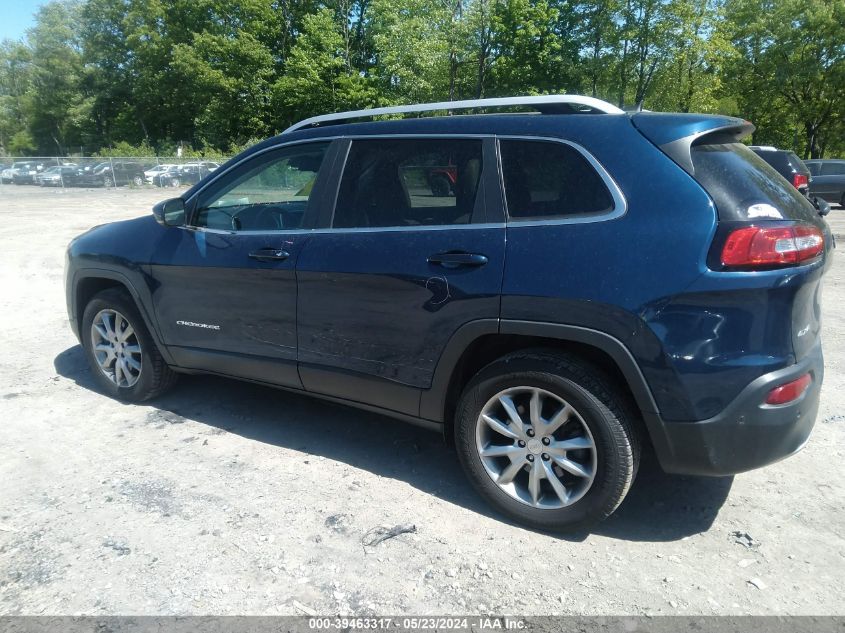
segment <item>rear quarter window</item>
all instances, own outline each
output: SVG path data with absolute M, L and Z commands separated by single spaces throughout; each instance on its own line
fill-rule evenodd
M 785 219 L 815 221 L 818 214 L 807 198 L 803 195 L 764 160 L 743 144 L 735 142 L 706 142 L 692 146 L 691 153 L 695 178 L 713 199 L 721 220 L 769 220 Z
M 616 204 L 604 181 L 587 159 L 576 148 L 564 143 L 547 141 L 509 140 L 502 139 L 500 143 L 502 173 L 509 219 L 515 220 L 538 220 L 552 218 L 601 215 L 611 212 Z

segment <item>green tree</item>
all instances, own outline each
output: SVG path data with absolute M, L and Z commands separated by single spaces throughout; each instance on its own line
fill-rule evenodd
M 553 7 L 545 0 L 504 0 L 493 5 L 492 28 L 494 34 L 492 46 L 495 52 L 495 60 L 491 67 L 491 81 L 497 94 L 521 94 L 550 92 L 564 90 L 569 78 L 567 71 L 573 67 L 573 59 L 564 59 L 562 54 L 564 37 L 554 31 L 559 19 L 558 9 Z
M 378 102 L 377 92 L 366 77 L 350 69 L 343 37 L 338 28 L 331 10 L 323 9 L 303 20 L 303 30 L 287 59 L 285 73 L 273 86 L 273 101 L 278 111 L 283 113 L 280 118 L 280 127 L 317 113 L 372 106 Z
M 790 144 L 806 157 L 818 157 L 829 142 L 831 130 L 840 128 L 845 87 L 845 0 L 729 0 L 726 5 L 726 21 L 733 26 L 730 35 L 737 54 L 734 63 L 729 67 L 728 92 L 734 94 L 741 113 L 747 113 L 758 126 L 754 141 L 775 139 L 786 143 L 784 131 L 800 128 L 802 139 L 794 138 Z
M 35 146 L 28 129 L 28 115 L 31 109 L 28 102 L 32 83 L 31 50 L 21 42 L 6 40 L 0 43 L 0 151 L 5 150 L 10 153 L 20 153 Z
M 82 132 L 90 120 L 92 101 L 83 88 L 83 59 L 81 42 L 79 38 L 81 4 L 77 1 L 63 1 L 55 0 L 42 6 L 36 16 L 36 25 L 28 32 L 28 42 L 31 49 L 32 73 L 31 94 L 23 101 L 30 109 L 28 120 L 29 130 L 40 152 L 63 155 L 68 149 L 81 145 Z

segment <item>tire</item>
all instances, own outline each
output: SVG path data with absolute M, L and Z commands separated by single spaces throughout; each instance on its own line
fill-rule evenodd
M 110 176 L 106 175 L 103 179 L 103 186 L 109 188 L 114 187 L 114 179 Z
M 164 361 L 149 332 L 133 300 L 125 290 L 110 288 L 94 296 L 85 308 L 80 330 L 83 347 L 94 379 L 101 391 L 111 396 L 125 401 L 140 402 L 156 397 L 171 388 L 178 376 Z M 117 358 L 113 353 L 95 352 L 95 345 L 104 343 L 106 338 L 100 332 L 115 334 L 115 319 L 113 313 L 119 315 L 132 328 L 133 334 L 125 339 L 124 364 L 128 371 L 122 370 L 115 382 L 117 371 L 112 369 L 112 375 L 102 367 L 98 357 L 112 357 L 112 368 L 117 365 Z M 118 329 L 128 333 L 128 328 L 118 323 Z M 103 314 L 107 319 L 111 328 L 104 327 Z M 129 366 L 130 360 L 141 369 Z M 99 332 L 93 327 L 96 318 Z M 139 348 L 138 352 L 133 351 L 135 346 Z
M 173 187 L 179 187 L 181 184 L 181 180 L 177 177 L 175 177 L 170 179 L 170 185 Z
M 141 175 L 137 175 L 133 177 L 132 181 L 135 186 L 138 187 L 142 186 L 144 183 L 144 179 Z
M 636 417 L 631 406 L 610 378 L 597 367 L 578 357 L 545 350 L 529 350 L 511 354 L 486 366 L 466 386 L 458 404 L 454 425 L 456 446 L 463 469 L 477 492 L 497 510 L 526 526 L 550 532 L 570 531 L 584 529 L 610 516 L 623 500 L 634 480 L 640 459 L 640 438 L 634 426 Z M 511 411 L 526 423 L 521 433 L 504 406 L 502 397 L 513 403 Z M 508 421 L 504 427 L 513 437 L 503 435 L 481 417 L 483 413 L 494 422 Z M 534 393 L 539 404 L 541 422 L 533 418 Z M 493 477 L 511 481 L 500 486 Z M 571 409 L 558 417 L 567 404 Z

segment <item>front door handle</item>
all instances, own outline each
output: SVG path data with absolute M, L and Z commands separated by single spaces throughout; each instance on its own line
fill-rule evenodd
M 249 253 L 249 257 L 263 262 L 282 261 L 288 259 L 291 255 L 286 251 L 281 249 L 271 248 L 263 248 Z
M 439 265 L 447 268 L 468 267 L 475 267 L 482 266 L 488 262 L 488 258 L 484 255 L 480 254 L 463 252 L 446 252 L 432 255 L 428 257 L 427 261 L 431 264 Z

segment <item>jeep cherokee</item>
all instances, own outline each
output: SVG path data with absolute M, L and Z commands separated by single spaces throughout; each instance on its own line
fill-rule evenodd
M 834 246 L 830 230 L 805 197 L 740 142 L 754 127 L 742 119 L 700 114 L 627 113 L 594 98 L 560 95 L 417 105 L 334 114 L 308 119 L 233 158 L 179 197 L 157 204 L 151 216 L 100 226 L 73 240 L 68 249 L 66 284 L 69 316 L 101 390 L 121 399 L 143 402 L 170 388 L 178 373 L 213 373 L 312 394 L 436 429 L 452 439 L 469 480 L 489 504 L 526 525 L 551 531 L 584 527 L 613 513 L 632 484 L 644 446 L 651 447 L 666 472 L 723 476 L 762 466 L 792 454 L 806 443 L 817 413 L 823 368 L 820 334 L 820 284 Z M 397 119 L 396 114 L 482 109 L 488 113 Z M 451 172 L 449 187 L 432 184 Z M 512 113 L 489 115 L 502 106 Z

